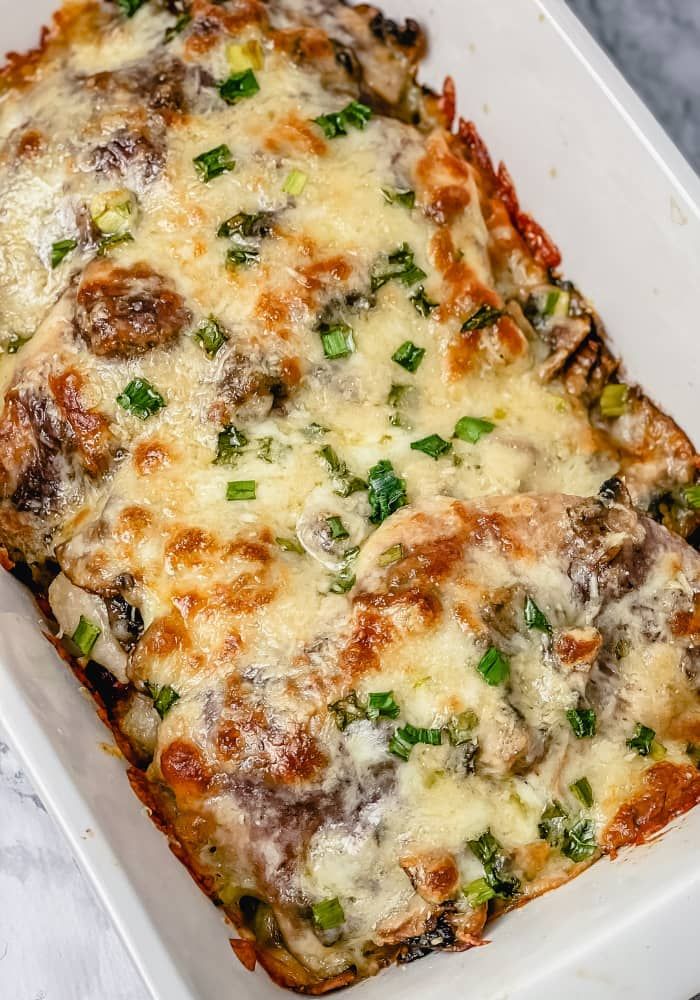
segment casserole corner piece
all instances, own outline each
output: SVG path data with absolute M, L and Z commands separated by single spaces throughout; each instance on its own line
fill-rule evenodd
M 63 5 L 35 51 L 10 55 L 0 75 L 0 539 L 3 568 L 30 587 L 51 629 L 51 641 L 94 697 L 129 764 L 129 780 L 184 864 L 240 932 L 232 951 L 251 972 L 259 963 L 279 985 L 316 996 L 438 951 L 463 951 L 483 944 L 486 921 L 574 878 L 601 856 L 644 841 L 700 800 L 700 713 L 697 658 L 700 578 L 697 455 L 686 434 L 623 374 L 591 302 L 562 272 L 557 245 L 521 206 L 506 166 L 494 164 L 473 123 L 457 118 L 454 84 L 435 95 L 415 81 L 427 44 L 420 24 L 390 20 L 374 7 L 321 0 L 74 0 Z

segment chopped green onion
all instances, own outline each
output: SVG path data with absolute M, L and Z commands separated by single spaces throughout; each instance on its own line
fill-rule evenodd
M 242 432 L 236 429 L 233 425 L 229 425 L 218 434 L 217 447 L 217 453 L 213 464 L 233 466 L 242 453 L 243 448 L 248 444 L 248 439 Z
M 101 233 L 108 235 L 123 233 L 128 230 L 129 224 L 137 208 L 136 199 L 133 193 L 125 188 L 97 195 L 91 202 L 90 211 L 92 220 Z
M 257 457 L 261 460 L 269 464 L 273 463 L 272 451 L 273 437 L 265 437 L 258 440 L 258 446 Z
M 227 45 L 226 50 L 227 61 L 230 69 L 233 73 L 241 73 L 249 69 L 256 70 L 262 69 L 264 64 L 264 53 L 260 42 L 254 38 L 242 44 L 234 43 Z
M 482 877 L 473 881 L 461 890 L 472 908 L 477 909 L 496 896 L 495 889 Z
M 304 190 L 308 180 L 308 175 L 300 170 L 294 169 L 288 174 L 281 191 L 292 196 L 300 196 Z
M 102 631 L 100 627 L 96 625 L 88 619 L 81 615 L 77 626 L 71 637 L 73 642 L 77 647 L 82 655 L 86 657 L 90 654 L 94 646 Z
M 345 528 L 340 517 L 336 516 L 332 516 L 325 519 L 329 528 L 331 540 L 337 540 L 346 539 L 349 537 L 349 533 Z
M 349 471 L 346 463 L 342 461 L 332 447 L 325 444 L 318 453 L 324 462 L 334 481 L 334 491 L 338 496 L 346 497 L 367 488 L 367 484 L 358 477 L 353 476 Z
M 71 238 L 67 238 L 58 241 L 52 244 L 50 260 L 51 268 L 54 269 L 64 260 L 67 255 L 77 248 L 78 244 L 76 240 Z
M 154 707 L 158 713 L 162 720 L 168 712 L 179 698 L 179 694 L 169 685 L 158 686 L 147 680 L 146 686 L 149 696 L 153 699 Z
M 507 871 L 507 862 L 501 846 L 488 829 L 487 831 L 476 840 L 469 841 L 468 845 L 471 851 L 483 865 L 485 873 L 485 880 L 493 890 L 495 896 L 502 898 L 511 898 L 520 892 L 520 882 L 518 878 Z
M 352 329 L 345 324 L 339 323 L 331 327 L 326 324 L 322 325 L 320 329 L 321 340 L 325 357 L 331 360 L 347 357 L 355 351 L 355 347 Z
M 407 761 L 413 746 L 420 743 L 430 745 L 439 746 L 442 742 L 442 730 L 419 728 L 407 723 L 404 727 L 396 729 L 390 741 L 388 748 L 389 752 Z
M 129 18 L 133 17 L 138 10 L 147 0 L 117 0 L 118 5 L 125 15 Z
M 376 692 L 369 694 L 366 713 L 368 719 L 374 720 L 381 717 L 393 719 L 397 718 L 400 713 L 400 708 L 394 699 L 393 692 Z
M 700 510 L 700 484 L 687 486 L 683 490 L 683 495 L 687 506 L 693 510 Z
M 619 417 L 625 413 L 627 406 L 629 394 L 629 389 L 627 385 L 622 383 L 611 383 L 606 385 L 602 392 L 599 403 L 602 416 L 609 418 Z
M 227 250 L 226 259 L 226 265 L 228 269 L 234 271 L 241 266 L 246 266 L 257 261 L 259 257 L 259 250 L 255 247 L 251 247 L 240 244 L 236 244 Z
M 402 543 L 397 543 L 384 551 L 379 557 L 377 561 L 380 567 L 385 567 L 393 564 L 403 559 L 404 557 L 404 549 Z
M 291 538 L 276 537 L 275 542 L 283 551 L 297 553 L 295 554 L 303 555 L 305 550 L 298 540 L 299 539 L 295 536 Z
M 454 437 L 466 442 L 477 444 L 481 437 L 492 432 L 496 425 L 490 421 L 485 419 L 466 416 L 460 419 L 455 426 L 454 433 Z
M 490 686 L 496 686 L 504 682 L 508 679 L 510 672 L 510 665 L 508 660 L 496 647 L 491 646 L 483 656 L 479 662 L 476 669 Z
M 137 378 L 130 382 L 116 400 L 120 406 L 140 419 L 145 420 L 156 413 L 166 405 L 164 398 L 152 385 L 147 379 Z
M 382 193 L 387 204 L 397 204 L 412 210 L 415 205 L 415 191 L 409 189 L 403 190 L 396 189 L 382 188 Z
M 631 644 L 626 638 L 621 638 L 615 643 L 614 651 L 617 659 L 622 659 L 629 655 Z
M 213 316 L 211 316 L 199 326 L 194 335 L 194 338 L 200 345 L 209 359 L 213 359 L 227 340 L 227 336 L 223 328 Z
M 370 521 L 376 524 L 381 523 L 396 511 L 408 503 L 406 492 L 406 481 L 396 476 L 391 462 L 387 460 L 381 460 L 370 469 L 368 476 L 368 495 L 370 506 Z
M 596 714 L 593 709 L 583 708 L 567 709 L 566 716 L 577 739 L 589 738 L 595 736 L 596 732 Z
M 345 915 L 342 907 L 337 897 L 316 903 L 311 906 L 314 923 L 319 930 L 330 930 L 341 926 L 345 921 Z
M 326 138 L 332 139 L 342 135 L 347 135 L 349 125 L 361 130 L 365 128 L 372 115 L 371 108 L 357 101 L 353 101 L 339 112 L 334 112 L 314 118 L 315 123 L 322 129 Z
M 555 800 L 547 805 L 540 818 L 538 826 L 539 836 L 553 847 L 559 848 L 563 845 L 568 825 L 568 814 L 562 805 Z
M 168 43 L 184 30 L 192 20 L 192 16 L 187 10 L 178 16 L 174 24 L 166 29 L 163 38 L 164 43 Z
M 700 769 L 700 746 L 693 743 L 688 743 L 685 751 L 696 768 Z
M 666 755 L 666 749 L 661 743 L 656 740 L 656 734 L 654 730 L 638 722 L 633 735 L 627 742 L 627 746 L 634 751 L 635 749 L 640 756 L 647 756 L 651 755 L 653 760 L 662 760 Z
M 315 422 L 313 422 L 302 430 L 302 434 L 308 439 L 310 440 L 326 434 L 330 429 Z
M 474 311 L 464 322 L 461 328 L 461 332 L 468 332 L 487 327 L 493 325 L 503 314 L 502 310 L 483 304 Z
M 528 629 L 551 633 L 552 629 L 548 620 L 531 597 L 528 595 L 525 602 L 524 611 L 524 617 L 525 623 Z
M 428 318 L 433 309 L 437 308 L 438 304 L 429 299 L 426 295 L 423 285 L 420 285 L 410 297 L 410 300 L 417 312 L 424 318 Z
M 453 716 L 448 723 L 447 727 L 447 731 L 450 742 L 453 746 L 460 746 L 469 742 L 471 737 L 471 733 L 478 723 L 478 718 L 472 710 L 466 710 L 457 716 Z
M 561 847 L 562 853 L 577 863 L 587 859 L 593 855 L 597 849 L 597 844 L 595 838 L 595 827 L 591 820 L 581 818 L 570 829 L 565 832 L 563 843 Z
M 241 72 L 234 73 L 219 86 L 219 94 L 226 103 L 233 105 L 244 99 L 250 98 L 260 91 L 260 87 L 255 74 L 252 69 L 248 68 Z
M 336 594 L 344 594 L 350 591 L 355 584 L 356 580 L 356 576 L 348 566 L 344 566 L 332 580 L 330 586 L 330 592 Z
M 392 356 L 392 360 L 407 370 L 412 373 L 416 372 L 426 352 L 425 348 L 418 347 L 408 339 L 399 346 Z M 409 387 L 400 387 L 404 389 Z
M 253 480 L 245 480 L 241 481 L 232 481 L 227 484 L 226 493 L 226 499 L 229 501 L 244 501 L 256 499 L 256 482 Z
M 551 317 L 563 318 L 569 315 L 571 296 L 569 291 L 553 286 L 549 286 L 531 293 L 524 309 L 525 316 L 532 322 L 536 329 L 540 329 L 545 325 L 545 321 Z
M 101 239 L 98 245 L 98 255 L 103 257 L 112 249 L 116 246 L 134 241 L 134 236 L 127 231 L 119 233 L 119 232 L 106 235 Z
M 445 440 L 437 434 L 433 434 L 410 444 L 410 449 L 422 452 L 437 461 L 442 456 L 448 453 L 452 447 L 451 443 Z
M 351 691 L 347 696 L 329 705 L 328 710 L 333 716 L 337 726 L 340 731 L 344 731 L 352 723 L 366 718 L 366 708 L 360 702 L 355 691 Z
M 415 285 L 427 276 L 425 272 L 415 264 L 413 250 L 405 243 L 388 255 L 388 263 L 393 266 L 382 272 L 375 272 L 371 278 L 371 289 L 374 293 L 389 281 L 395 279 L 408 286 Z
M 194 166 L 201 180 L 206 183 L 226 172 L 233 171 L 236 165 L 229 148 L 225 143 L 201 154 L 193 159 Z
M 269 235 L 271 230 L 270 223 L 273 213 L 262 211 L 252 214 L 240 212 L 221 223 L 217 231 L 217 236 L 221 238 L 230 238 L 234 236 L 240 236 L 246 238 L 264 237 Z
M 585 808 L 591 808 L 593 804 L 593 795 L 590 783 L 586 777 L 582 777 L 569 786 L 571 792 Z

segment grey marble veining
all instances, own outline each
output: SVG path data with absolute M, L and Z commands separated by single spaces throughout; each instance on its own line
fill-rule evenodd
M 5 1000 L 147 1000 L 148 994 L 95 895 L 75 863 L 64 841 L 22 772 L 16 758 L 0 732 L 0 999 Z M 607 50 L 696 168 L 700 170 L 700 0 L 568 0 L 571 6 Z

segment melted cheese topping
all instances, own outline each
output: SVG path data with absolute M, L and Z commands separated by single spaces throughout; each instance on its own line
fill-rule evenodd
M 554 375 L 542 376 L 552 344 L 525 320 L 523 306 L 548 279 L 481 174 L 425 110 L 418 127 L 381 114 L 331 140 L 313 119 L 340 110 L 359 95 L 356 80 L 334 59 L 337 46 L 356 45 L 375 96 L 403 81 L 391 102 L 417 100 L 390 27 L 380 42 L 356 11 L 331 4 L 197 4 L 192 24 L 166 42 L 174 18 L 152 1 L 130 19 L 88 3 L 80 43 L 49 52 L 28 85 L 1 98 L 0 338 L 10 352 L 1 362 L 6 405 L 0 429 L 3 543 L 32 564 L 56 559 L 61 571 L 48 591 L 53 611 L 67 636 L 84 616 L 101 630 L 91 655 L 122 683 L 116 720 L 156 789 L 170 788 L 169 817 L 195 870 L 204 874 L 280 980 L 306 986 L 373 971 L 398 952 L 408 959 L 438 925 L 444 947 L 469 947 L 487 916 L 459 890 L 485 873 L 469 844 L 490 829 L 522 892 L 531 896 L 575 873 L 593 857 L 618 809 L 638 790 L 649 761 L 626 746 L 638 722 L 655 729 L 668 761 L 682 764 L 698 723 L 692 629 L 672 624 L 693 615 L 699 567 L 692 551 L 624 506 L 570 498 L 592 496 L 619 467 L 619 452 L 589 420 L 588 404 Z M 377 528 L 362 481 L 378 460 L 388 460 L 405 485 L 408 507 Z M 257 93 L 230 106 L 215 87 L 230 74 L 227 46 L 258 43 Z M 588 848 L 581 854 L 543 839 L 542 814 L 553 802 L 587 825 Z M 351 696 L 362 707 L 375 692 L 393 692 L 398 719 L 356 719 L 340 730 L 329 706 Z M 166 404 L 144 420 L 117 401 L 134 379 L 147 380 Z M 128 240 L 105 247 L 94 205 L 128 205 Z M 415 744 L 405 760 L 388 751 L 393 732 L 408 724 L 439 732 L 440 745 Z M 236 167 L 204 182 L 193 161 L 225 143 Z M 424 277 L 372 283 L 404 245 Z M 325 358 L 321 332 L 340 323 L 355 347 L 346 358 Z M 509 677 L 492 687 L 476 668 L 490 647 L 508 658 Z M 343 907 L 341 927 L 314 930 L 311 907 L 335 896 Z M 252 236 L 217 236 L 220 225 L 241 213 L 266 216 Z M 596 737 L 576 739 L 566 711 L 595 707 Z M 475 442 L 453 436 L 461 417 L 485 418 L 493 427 Z M 225 338 L 213 358 L 202 349 L 196 331 L 213 319 Z M 407 340 L 426 352 L 413 373 L 392 359 Z M 522 610 L 529 596 L 548 617 L 546 630 L 527 629 Z M 437 460 L 411 445 L 435 433 L 451 445 Z M 471 712 L 469 740 L 453 746 L 447 735 L 454 719 Z M 255 499 L 227 501 L 231 481 L 255 481 Z M 569 789 L 585 775 L 593 791 L 593 805 L 581 807 Z M 474 331 L 462 325 L 484 304 L 499 312 Z M 219 440 L 236 428 L 238 447 L 217 463 Z M 390 202 L 385 192 L 411 189 L 416 207 Z M 227 267 L 227 251 L 244 246 L 253 259 Z M 250 897 L 272 905 L 273 933 L 263 919 Z M 296 196 L 284 190 L 292 170 L 307 179 Z M 582 318 L 560 318 L 558 330 L 573 337 Z M 129 635 L 124 608 L 137 608 L 142 623 Z M 157 692 L 170 689 L 178 698 L 158 713 Z M 328 518 L 340 518 L 347 535 L 334 540 Z M 432 309 L 419 311 L 413 302 L 420 286 Z M 64 259 L 51 262 L 61 240 L 73 241 Z M 343 468 L 329 468 L 330 447 Z M 435 889 L 438 874 L 453 887 Z

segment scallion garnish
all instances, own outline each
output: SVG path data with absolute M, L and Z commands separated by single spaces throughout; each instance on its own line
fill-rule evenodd
M 596 732 L 596 713 L 593 709 L 587 708 L 574 708 L 566 711 L 566 716 L 577 739 L 589 738 L 595 736 Z
M 136 199 L 131 191 L 123 189 L 99 195 L 92 199 L 90 207 L 91 219 L 103 235 L 123 234 L 127 231 L 131 220 L 136 210 Z
M 194 338 L 200 345 L 209 359 L 213 359 L 224 344 L 228 338 L 223 328 L 213 316 L 211 316 L 199 326 L 195 332 Z
M 351 126 L 361 130 L 365 128 L 372 115 L 371 108 L 357 101 L 353 101 L 339 112 L 334 112 L 314 118 L 315 123 L 322 129 L 326 138 L 331 139 L 343 135 L 347 135 L 348 127 Z
M 382 460 L 370 469 L 368 476 L 368 497 L 370 505 L 370 520 L 376 524 L 381 523 L 393 513 L 408 503 L 406 492 L 406 481 L 396 476 L 391 462 L 387 460 Z
M 356 576 L 349 566 L 344 566 L 332 580 L 329 589 L 331 593 L 338 594 L 344 594 L 350 591 L 355 584 L 356 580 Z
M 623 415 L 627 408 L 629 393 L 629 388 L 626 384 L 620 383 L 609 383 L 603 390 L 599 400 L 600 410 L 603 417 L 610 418 L 615 418 Z
M 274 213 L 261 211 L 253 214 L 240 212 L 220 224 L 217 231 L 217 236 L 221 238 L 231 238 L 235 236 L 240 236 L 244 238 L 255 238 L 268 236 L 271 231 L 270 221 Z
M 275 538 L 276 543 L 283 551 L 303 555 L 305 550 L 296 536 L 290 538 L 280 537 Z
M 481 437 L 492 432 L 496 425 L 490 421 L 483 418 L 478 418 L 466 416 L 460 419 L 455 426 L 454 433 L 454 437 L 466 442 L 477 444 Z
M 652 759 L 659 760 L 664 758 L 666 754 L 665 746 L 656 740 L 656 732 L 651 728 L 637 722 L 635 730 L 631 738 L 627 741 L 627 745 L 631 750 L 635 750 L 641 756 L 647 756 L 651 755 Z
M 77 627 L 70 638 L 80 651 L 81 655 L 87 657 L 91 652 L 97 640 L 101 634 L 102 629 L 81 614 Z
M 408 339 L 399 346 L 392 356 L 392 360 L 410 372 L 415 374 L 426 352 L 425 348 L 418 347 Z
M 373 720 L 377 719 L 381 717 L 385 718 L 394 719 L 398 717 L 400 713 L 400 708 L 394 699 L 393 692 L 380 692 L 370 693 L 368 699 L 366 713 L 368 719 Z
M 433 434 L 414 442 L 411 442 L 410 446 L 411 450 L 419 451 L 427 455 L 436 461 L 450 451 L 452 447 L 451 443 L 445 440 L 437 434 Z
M 688 743 L 686 747 L 686 752 L 692 762 L 696 768 L 700 769 L 700 745 L 692 743 Z
M 562 853 L 577 863 L 587 859 L 593 855 L 597 849 L 597 844 L 595 838 L 595 828 L 592 820 L 581 818 L 570 829 L 566 830 L 561 848 Z
M 393 564 L 403 559 L 404 557 L 404 549 L 402 543 L 397 543 L 381 553 L 377 561 L 380 567 L 385 567 Z
M 311 909 L 314 923 L 318 929 L 325 931 L 334 929 L 342 925 L 345 921 L 345 915 L 342 906 L 336 896 L 334 898 L 321 901 L 312 905 Z
M 464 322 L 461 328 L 461 332 L 468 332 L 487 327 L 493 325 L 503 314 L 502 310 L 483 304 L 476 309 Z
M 469 848 L 484 867 L 485 880 L 492 889 L 495 896 L 502 898 L 512 898 L 520 891 L 520 880 L 507 870 L 507 861 L 500 844 L 488 830 L 477 839 L 468 842 Z
M 408 760 L 413 747 L 419 743 L 437 746 L 442 744 L 442 729 L 434 729 L 418 728 L 408 723 L 404 727 L 396 729 L 388 745 L 388 751 L 394 755 L 406 761 Z
M 269 464 L 272 464 L 274 460 L 272 456 L 273 437 L 265 437 L 258 439 L 258 446 L 257 457 L 261 460 Z
M 415 264 L 414 251 L 405 243 L 388 255 L 388 269 L 381 271 L 375 271 L 371 278 L 371 290 L 375 292 L 388 282 L 395 279 L 408 286 L 415 285 L 427 276 L 425 272 Z
M 145 420 L 156 413 L 166 405 L 164 398 L 152 385 L 147 379 L 137 378 L 130 382 L 116 400 L 120 406 L 140 419 Z
M 233 105 L 244 99 L 252 97 L 260 90 L 260 86 L 252 69 L 248 68 L 240 72 L 234 73 L 227 78 L 219 87 L 219 94 L 226 103 Z
M 541 631 L 550 634 L 552 630 L 549 621 L 529 594 L 526 598 L 524 608 L 524 620 L 528 629 Z
M 187 27 L 192 20 L 192 14 L 188 11 L 183 11 L 176 19 L 173 25 L 167 28 L 164 34 L 163 39 L 164 43 L 168 43 L 171 41 Z
M 555 800 L 547 805 L 540 818 L 538 826 L 539 836 L 553 847 L 559 848 L 563 845 L 569 819 L 568 814 L 560 802 Z
M 264 64 L 264 53 L 260 42 L 256 39 L 251 39 L 244 43 L 232 43 L 226 46 L 226 57 L 230 70 L 234 73 L 241 73 L 249 69 L 256 70 L 262 69 Z
M 226 265 L 229 270 L 234 271 L 239 267 L 248 265 L 257 262 L 259 255 L 259 251 L 257 247 L 248 246 L 241 244 L 236 244 L 228 249 L 226 256 Z
M 100 241 L 98 245 L 98 256 L 104 256 L 116 246 L 134 241 L 133 235 L 128 231 L 118 232 L 105 235 Z
M 536 329 L 541 329 L 550 317 L 568 317 L 571 298 L 570 292 L 564 289 L 553 286 L 548 286 L 531 294 L 524 308 L 525 315 Z
M 78 244 L 76 240 L 71 238 L 66 238 L 53 243 L 51 247 L 50 263 L 53 270 L 64 260 L 67 255 L 77 248 Z
M 131 18 L 146 1 L 147 0 L 117 0 L 118 6 L 128 18 Z
M 149 695 L 153 700 L 154 707 L 162 720 L 168 712 L 179 698 L 179 694 L 169 685 L 158 686 L 147 680 L 146 687 Z
M 447 731 L 450 742 L 453 746 L 460 746 L 470 742 L 473 729 L 478 725 L 478 718 L 474 712 L 468 709 L 456 716 L 453 716 L 449 721 L 447 727 Z
M 382 188 L 381 190 L 385 200 L 389 204 L 397 204 L 409 209 L 413 209 L 415 205 L 415 191 L 408 189 L 402 190 L 398 189 Z
M 591 786 L 587 778 L 584 776 L 571 784 L 569 787 L 572 793 L 584 807 L 591 808 L 593 804 L 593 795 Z
M 366 718 L 366 706 L 361 703 L 355 691 L 351 691 L 347 696 L 329 705 L 328 710 L 333 716 L 337 726 L 340 731 L 344 731 L 352 723 Z
M 685 486 L 683 490 L 683 495 L 686 505 L 693 510 L 700 510 L 700 484 Z
M 361 479 L 351 474 L 345 462 L 341 460 L 332 447 L 325 444 L 318 453 L 324 462 L 334 481 L 334 491 L 338 496 L 346 497 L 367 488 L 367 484 Z
M 328 525 L 330 536 L 333 541 L 345 539 L 349 538 L 349 533 L 344 526 L 340 517 L 336 516 L 331 516 L 326 519 L 326 524 Z
M 486 903 L 496 895 L 495 891 L 485 878 L 482 877 L 473 881 L 461 890 L 472 908 L 477 909 Z
M 417 312 L 424 318 L 428 318 L 433 309 L 437 308 L 438 304 L 427 298 L 423 285 L 420 285 L 410 297 L 410 300 Z
M 216 457 L 213 464 L 230 466 L 234 465 L 242 453 L 244 447 L 248 444 L 248 440 L 245 434 L 232 425 L 229 425 L 218 434 Z
M 496 647 L 491 646 L 483 656 L 477 665 L 477 670 L 486 682 L 491 686 L 496 686 L 502 684 L 508 679 L 510 672 L 510 665 L 508 660 Z
M 241 481 L 232 481 L 227 484 L 226 493 L 226 499 L 229 501 L 246 501 L 256 499 L 256 482 L 253 480 L 245 480 Z
M 304 190 L 308 180 L 308 174 L 294 168 L 288 175 L 283 185 L 282 191 L 294 197 L 301 195 Z
M 201 154 L 193 159 L 194 166 L 201 180 L 206 183 L 226 172 L 232 171 L 236 165 L 229 148 L 225 143 Z
M 342 323 L 338 323 L 332 326 L 323 323 L 319 329 L 325 357 L 331 360 L 347 357 L 355 351 L 355 347 L 352 328 Z

